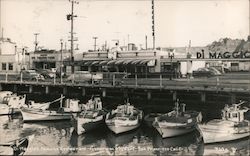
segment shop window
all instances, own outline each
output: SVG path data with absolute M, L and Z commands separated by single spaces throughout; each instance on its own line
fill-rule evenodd
M 2 70 L 6 70 L 6 65 L 7 67 L 6 63 L 2 63 Z
M 13 63 L 9 63 L 8 69 L 12 71 L 13 69 Z

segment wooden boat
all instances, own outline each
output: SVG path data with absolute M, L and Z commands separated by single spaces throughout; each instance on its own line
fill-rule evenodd
M 28 150 L 29 146 L 29 145 L 34 137 L 34 135 L 33 135 L 26 137 L 12 141 L 11 141 L 7 143 L 0 143 L 0 155 L 24 155 L 27 150 Z
M 104 124 L 104 120 L 107 113 L 102 107 L 102 103 L 100 97 L 94 96 L 96 97 L 93 97 L 85 104 L 83 109 L 84 109 L 78 116 L 74 117 L 75 121 L 75 128 L 77 132 L 78 136 L 79 135 L 94 129 Z
M 147 114 L 144 118 L 144 122 L 148 127 L 152 127 L 152 125 L 155 120 L 155 118 L 163 114 L 160 113 L 151 113 Z
M 63 108 L 61 106 L 58 111 L 51 110 L 47 110 L 35 108 L 29 108 L 29 106 L 27 107 L 22 107 L 21 110 L 22 115 L 24 123 L 25 122 L 40 121 L 44 121 L 61 120 L 70 120 L 72 116 L 72 114 L 67 112 L 64 112 Z M 62 103 L 62 99 L 65 97 L 60 96 L 62 97 L 51 102 L 50 103 L 50 104 L 60 100 Z
M 178 136 L 184 134 L 194 131 L 197 127 L 197 123 L 201 121 L 201 114 L 200 112 L 192 111 L 186 111 L 185 108 L 185 104 L 179 104 L 179 103 L 178 99 L 175 103 L 175 107 L 174 110 L 168 113 L 167 113 L 155 118 L 156 119 L 153 123 L 153 125 L 163 138 L 170 137 Z
M 143 111 L 140 110 L 136 108 L 128 102 L 127 103 L 123 105 L 117 106 L 117 109 L 113 110 L 107 114 L 105 122 L 107 126 L 110 130 L 116 134 L 118 134 L 130 131 L 140 126 L 143 114 Z
M 9 115 L 14 114 L 20 112 L 19 109 L 21 107 L 25 104 L 26 96 L 26 95 L 7 94 L 6 95 L 6 96 L 2 98 L 2 102 L 0 104 L 0 115 Z
M 199 128 L 203 136 L 204 143 L 213 143 L 229 141 L 235 140 L 250 136 L 250 122 L 244 118 L 244 113 L 248 111 L 249 109 L 245 107 L 243 108 L 239 107 L 245 102 L 241 102 L 237 104 L 234 104 L 231 106 L 226 105 L 222 111 L 222 118 L 220 119 L 214 119 L 205 124 L 199 125 Z

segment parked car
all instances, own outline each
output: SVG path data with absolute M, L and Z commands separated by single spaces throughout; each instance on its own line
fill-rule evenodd
M 207 67 L 209 68 L 200 68 L 194 71 L 193 72 L 193 76 L 196 77 L 209 77 L 221 75 L 221 72 L 215 68 L 211 67 Z
M 92 83 L 92 80 L 94 83 L 98 83 L 103 80 L 103 74 L 101 73 L 91 73 L 87 71 L 75 71 L 75 73 L 71 75 L 67 78 L 67 81 L 81 82 L 85 82 Z
M 47 78 L 51 79 L 55 77 L 56 75 L 57 74 L 53 71 L 49 69 L 36 69 L 36 72 L 42 75 L 42 77 L 43 75 L 45 79 L 46 78 L 47 80 Z
M 44 76 L 38 73 L 34 70 L 22 70 L 20 74 L 19 76 L 18 74 L 17 80 L 21 80 L 21 76 L 22 74 L 22 79 L 25 80 L 41 80 L 41 81 L 45 80 Z

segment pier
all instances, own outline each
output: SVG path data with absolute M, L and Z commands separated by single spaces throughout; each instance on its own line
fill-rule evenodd
M 0 90 L 10 90 L 14 92 L 21 93 L 29 94 L 33 93 L 38 94 L 62 94 L 70 96 L 83 96 L 95 94 L 99 94 L 103 97 L 112 97 L 117 96 L 126 98 L 127 97 L 136 97 L 146 99 L 148 100 L 160 98 L 164 98 L 170 100 L 175 100 L 178 98 L 182 99 L 185 98 L 193 97 L 200 102 L 205 102 L 219 96 L 229 100 L 229 102 L 233 103 L 237 100 L 250 100 L 250 79 L 249 81 L 250 73 L 243 73 L 243 75 L 238 73 L 229 74 L 224 74 L 223 76 L 219 76 L 207 78 L 185 78 L 173 79 L 171 80 L 160 75 L 159 78 L 137 78 L 137 76 L 134 78 L 127 78 L 118 81 L 115 78 L 111 79 L 104 79 L 98 83 L 94 82 L 79 82 L 69 81 L 57 79 L 51 79 L 43 81 L 25 81 L 7 80 L 6 77 L 1 77 L 0 86 Z M 7 78 L 11 80 L 11 75 Z

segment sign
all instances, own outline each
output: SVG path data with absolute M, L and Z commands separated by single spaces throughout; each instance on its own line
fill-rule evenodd
M 250 58 L 250 52 L 248 51 L 244 51 L 246 52 L 240 51 L 242 52 L 209 52 L 208 54 L 208 58 L 211 59 L 231 59 L 242 58 L 240 59 L 245 58 Z M 196 58 L 198 59 L 202 59 L 206 58 L 204 52 L 204 51 L 200 52 L 197 52 L 196 54 Z

